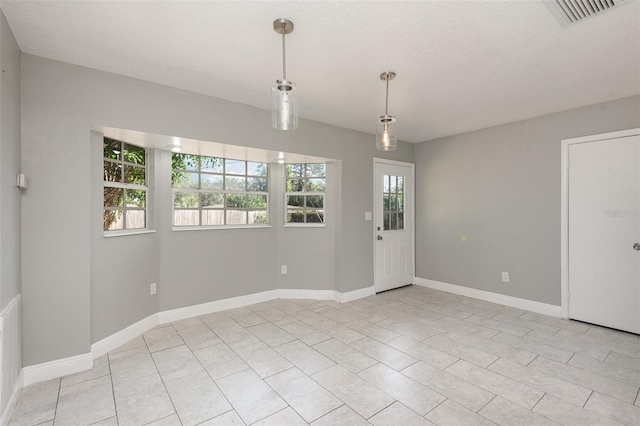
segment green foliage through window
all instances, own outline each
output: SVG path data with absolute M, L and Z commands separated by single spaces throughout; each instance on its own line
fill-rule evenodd
M 172 185 L 174 197 L 174 226 L 202 226 L 268 224 L 268 164 L 264 163 L 189 154 L 175 153 L 172 156 Z
M 286 188 L 285 199 L 286 206 L 285 219 L 285 223 L 324 223 L 324 216 L 325 208 L 324 204 L 326 185 L 326 163 L 297 163 L 285 165 L 285 184 Z

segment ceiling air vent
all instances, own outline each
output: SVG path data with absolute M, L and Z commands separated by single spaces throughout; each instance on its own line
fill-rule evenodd
M 543 2 L 556 17 L 560 22 L 565 27 L 618 6 L 624 3 L 626 0 L 543 0 Z

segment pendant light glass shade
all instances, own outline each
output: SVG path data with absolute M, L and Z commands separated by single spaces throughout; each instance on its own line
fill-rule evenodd
M 294 27 L 293 22 L 283 18 L 274 20 L 273 27 L 276 32 L 282 35 L 283 78 L 276 81 L 276 85 L 272 89 L 272 128 L 280 130 L 292 130 L 298 128 L 298 93 L 294 83 L 287 80 L 286 73 L 286 60 L 285 35 L 291 33 Z
M 397 149 L 397 133 L 396 118 L 388 114 L 389 81 L 396 77 L 396 73 L 389 71 L 381 74 L 380 79 L 386 82 L 385 113 L 385 115 L 379 117 L 377 121 L 376 142 L 377 151 L 391 151 Z
M 294 84 L 289 82 L 278 80 L 276 85 L 272 89 L 272 127 L 281 130 L 292 130 L 298 128 L 298 91 Z
M 397 147 L 396 120 L 393 116 L 386 115 L 380 117 L 377 123 L 377 130 L 376 134 L 377 140 L 377 150 L 382 151 L 388 151 L 395 150 Z

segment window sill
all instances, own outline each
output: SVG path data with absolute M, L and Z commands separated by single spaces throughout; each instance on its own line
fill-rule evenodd
M 223 230 L 228 230 L 235 229 L 233 230 L 242 229 L 261 229 L 272 228 L 272 225 L 222 225 L 218 226 L 192 226 L 176 227 L 172 227 L 172 231 L 180 232 L 187 231 L 200 231 Z
M 282 226 L 285 228 L 326 228 L 326 224 L 306 224 L 302 223 L 296 224 L 292 223 L 290 224 L 286 224 Z
M 156 230 L 143 229 L 141 230 L 134 230 L 114 231 L 110 231 L 104 232 L 103 230 L 103 235 L 105 238 L 120 237 L 125 236 L 145 234 L 149 234 L 156 233 Z

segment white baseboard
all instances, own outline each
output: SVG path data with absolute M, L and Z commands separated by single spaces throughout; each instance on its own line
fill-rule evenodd
M 225 310 L 247 306 L 252 304 L 261 303 L 279 298 L 279 290 L 272 290 L 263 292 L 205 303 L 166 311 L 159 312 L 159 323 L 163 324 L 196 316 L 204 315 Z
M 494 303 L 512 307 L 542 314 L 560 318 L 561 316 L 561 306 L 552 305 L 515 297 L 500 294 L 471 288 L 422 278 L 414 277 L 413 284 L 433 289 L 487 301 Z
M 375 291 L 374 286 L 370 286 L 372 287 L 367 287 L 352 291 L 343 293 L 336 292 L 336 301 L 340 303 L 347 303 L 359 299 L 375 295 Z
M 5 409 L 4 409 L 0 418 L 0 425 L 4 426 L 8 425 L 10 419 L 13 413 L 18 399 L 20 394 L 23 387 L 23 381 L 24 379 L 22 369 L 14 385 L 10 398 L 7 403 Z
M 81 372 L 93 368 L 93 357 L 91 352 L 83 354 L 69 357 L 39 364 L 23 368 L 23 384 L 25 387 L 35 383 L 41 382 Z
M 315 300 L 335 300 L 335 296 L 336 292 L 332 290 L 317 290 L 295 289 L 280 289 L 278 298 L 282 299 Z
M 150 330 L 159 324 L 158 318 L 158 314 L 153 314 L 95 343 L 91 347 L 91 349 L 94 359 L 98 358 Z
M 375 294 L 373 286 L 345 293 L 341 293 L 331 290 L 279 289 L 221 300 L 160 312 L 149 316 L 93 344 L 89 353 L 23 368 L 24 378 L 24 386 L 80 372 L 93 368 L 93 360 L 111 351 L 146 332 L 158 325 L 193 317 L 264 302 L 281 298 L 292 299 L 333 300 L 344 303 Z

